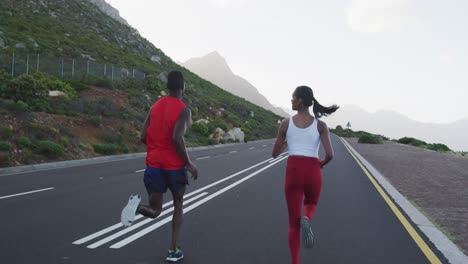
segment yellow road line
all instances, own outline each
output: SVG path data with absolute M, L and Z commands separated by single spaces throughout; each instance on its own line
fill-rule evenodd
M 360 161 L 349 148 L 341 137 L 340 139 L 345 147 L 362 169 L 377 190 L 405 228 L 410 235 L 425 255 L 432 264 L 437 264 L 442 263 L 438 257 L 434 253 L 431 249 L 421 237 L 394 203 L 388 196 L 385 192 L 370 173 Z

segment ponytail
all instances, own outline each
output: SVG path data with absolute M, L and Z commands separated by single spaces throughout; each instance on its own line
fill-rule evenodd
M 331 107 L 326 107 L 322 105 L 314 98 L 313 101 L 313 112 L 315 116 L 319 118 L 323 116 L 327 116 L 333 113 L 340 107 L 336 105 L 329 106 Z

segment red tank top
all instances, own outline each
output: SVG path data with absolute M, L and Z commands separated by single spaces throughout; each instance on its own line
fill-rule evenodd
M 170 96 L 165 96 L 154 103 L 151 109 L 149 127 L 148 125 L 146 140 L 147 148 L 146 165 L 155 168 L 159 168 L 167 170 L 175 170 L 183 168 L 185 164 L 179 155 L 177 154 L 175 145 L 173 142 L 173 134 L 176 123 L 182 110 L 186 108 L 186 106 L 180 99 Z

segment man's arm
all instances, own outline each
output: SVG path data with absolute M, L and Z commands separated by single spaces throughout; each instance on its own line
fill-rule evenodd
M 289 119 L 286 119 L 282 121 L 278 130 L 277 138 L 272 152 L 272 157 L 275 158 L 284 151 L 287 146 L 286 141 L 286 134 L 289 122 Z
M 151 107 L 146 118 L 141 132 L 140 141 L 144 144 L 146 144 L 146 139 L 147 131 L 150 121 L 150 119 Z
M 324 167 L 327 163 L 333 159 L 334 153 L 331 143 L 329 130 L 327 126 L 323 121 L 319 121 L 318 125 L 318 129 L 320 134 L 321 141 L 325 150 L 326 154 L 326 155 L 325 159 L 321 160 L 320 163 L 321 167 Z
M 198 171 L 195 165 L 191 161 L 189 156 L 186 150 L 184 136 L 186 132 L 188 126 L 191 122 L 191 114 L 190 109 L 186 108 L 182 110 L 176 123 L 173 134 L 173 141 L 176 147 L 176 151 L 183 161 L 185 165 L 192 175 L 192 178 L 196 180 L 198 177 Z

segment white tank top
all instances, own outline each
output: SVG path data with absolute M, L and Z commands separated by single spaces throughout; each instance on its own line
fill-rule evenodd
M 286 139 L 288 146 L 288 156 L 303 156 L 319 158 L 320 134 L 317 127 L 318 119 L 315 117 L 313 122 L 309 127 L 305 128 L 299 128 L 295 126 L 292 116 L 289 120 L 288 131 L 287 129 Z

